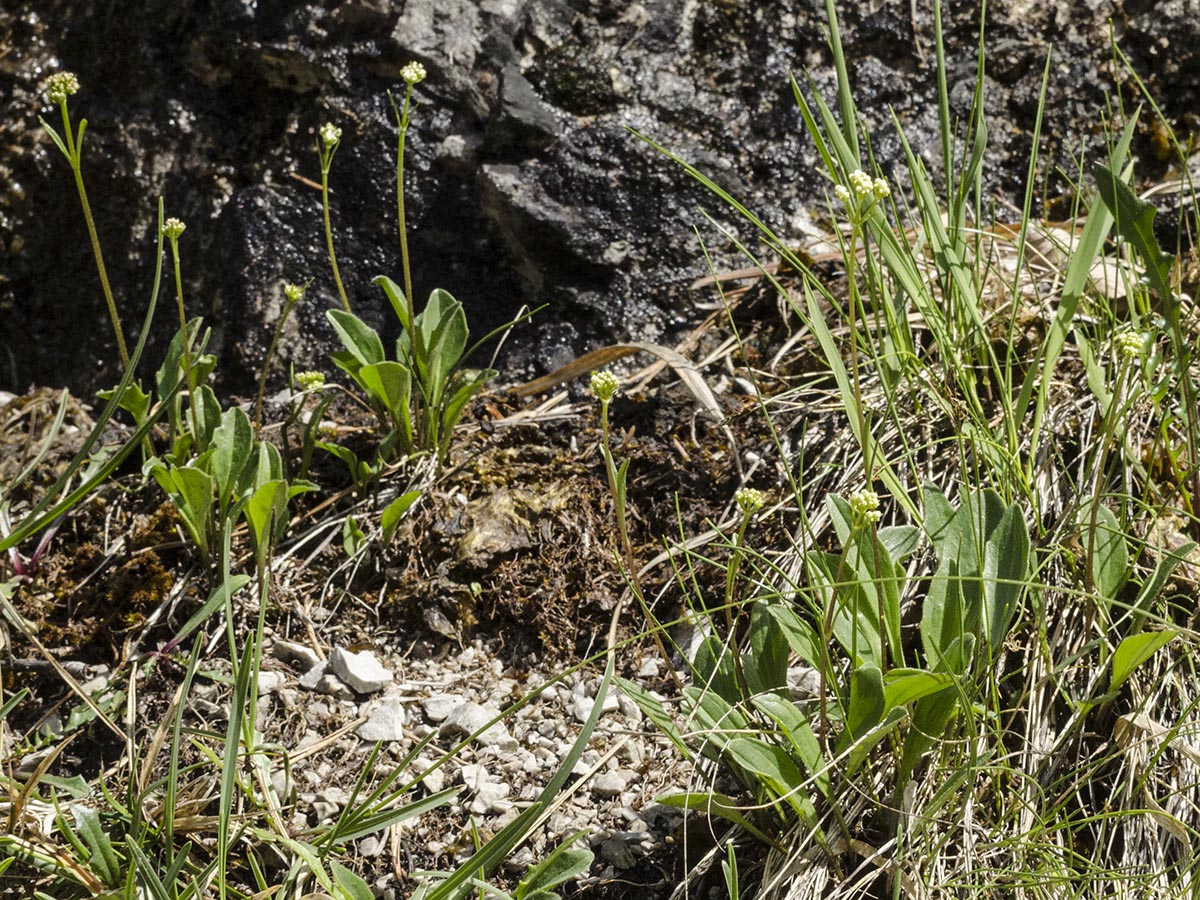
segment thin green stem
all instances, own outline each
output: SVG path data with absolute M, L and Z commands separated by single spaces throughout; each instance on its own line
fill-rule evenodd
M 413 87 L 410 83 L 406 88 L 403 111 L 400 116 L 397 156 L 396 179 L 397 217 L 405 295 L 409 322 L 415 329 L 415 308 L 407 234 L 404 181 L 403 177 L 405 156 L 406 134 L 410 123 L 411 105 Z M 413 346 L 415 351 L 417 344 L 414 336 Z
M 351 307 L 341 278 L 336 256 L 333 239 L 330 210 L 328 180 L 329 171 L 332 158 L 332 152 L 322 155 L 322 168 L 321 179 L 323 218 L 326 240 L 327 250 L 336 287 L 345 312 L 351 312 Z
M 60 104 L 70 164 L 73 172 L 103 292 L 109 312 L 117 342 L 119 352 L 124 368 L 129 369 L 130 360 L 124 337 L 119 315 L 108 277 L 93 216 L 88 199 L 81 168 L 81 148 L 76 145 L 65 98 Z
M 180 318 L 183 365 L 189 392 L 189 408 L 193 438 L 193 449 L 199 454 L 201 437 L 198 419 L 197 406 L 199 399 L 193 369 L 191 363 L 190 346 L 191 342 L 185 310 L 181 274 L 181 266 L 178 248 L 178 237 L 173 235 L 170 239 L 173 262 L 178 309 Z

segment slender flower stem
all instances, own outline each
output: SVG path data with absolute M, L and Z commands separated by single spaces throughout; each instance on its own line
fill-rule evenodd
M 276 351 L 280 336 L 288 317 L 295 306 L 303 296 L 307 287 L 289 283 L 284 286 L 285 303 L 263 363 L 260 377 L 255 406 L 255 431 L 260 434 L 262 426 L 262 413 L 267 375 L 271 362 Z
M 119 315 L 108 277 L 93 216 L 87 196 L 81 168 L 81 148 L 77 147 L 69 116 L 66 98 L 59 100 L 69 161 L 73 172 L 102 288 L 112 323 L 123 367 L 129 369 L 130 360 Z
M 331 222 L 328 183 L 329 165 L 323 165 L 321 182 L 322 194 L 323 217 L 327 248 L 336 287 L 345 312 L 351 312 L 351 308 L 340 274 L 334 246 Z
M 184 223 L 177 219 L 171 218 L 164 223 L 164 232 L 170 243 L 173 261 L 178 310 L 180 319 L 183 365 L 189 393 L 189 408 L 193 439 L 193 449 L 199 454 L 201 438 L 197 408 L 199 401 L 193 368 L 191 362 L 191 336 L 189 332 L 184 302 L 178 241 L 185 228 Z

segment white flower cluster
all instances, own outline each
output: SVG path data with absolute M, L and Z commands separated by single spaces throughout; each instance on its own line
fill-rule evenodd
M 736 491 L 734 497 L 737 506 L 744 516 L 751 516 L 763 507 L 766 501 L 766 496 L 762 491 L 752 488 L 743 487 Z
M 617 377 L 611 372 L 598 370 L 591 373 L 591 390 L 598 399 L 606 403 L 610 401 L 620 387 L 620 383 Z
M 879 509 L 880 503 L 879 497 L 875 492 L 863 489 L 852 493 L 849 497 L 852 521 L 857 524 L 875 524 L 883 517 Z
M 57 104 L 63 102 L 68 97 L 76 93 L 80 87 L 77 77 L 74 73 L 65 71 L 53 74 L 47 79 L 45 87 L 50 101 Z
M 172 241 L 176 241 L 186 230 L 186 226 L 184 222 L 177 218 L 172 217 L 165 220 L 162 229 L 163 235 Z
M 312 370 L 307 370 L 296 373 L 295 378 L 297 384 L 303 391 L 307 391 L 322 387 L 325 383 L 325 376 L 323 372 Z
M 860 203 L 869 200 L 882 200 L 890 196 L 890 188 L 885 178 L 879 177 L 873 179 L 860 169 L 850 173 L 849 177 L 850 187 L 840 184 L 835 186 L 834 193 L 838 200 L 849 208 L 852 197 L 851 190 Z
M 289 305 L 293 305 L 303 298 L 306 291 L 306 287 L 293 283 L 284 283 L 283 292 L 286 300 Z
M 319 130 L 319 135 L 322 141 L 327 148 L 331 147 L 339 143 L 342 133 L 342 129 L 333 125 L 332 123 L 326 122 Z
M 1133 361 L 1140 359 L 1148 343 L 1148 335 L 1131 329 L 1121 331 L 1113 337 L 1114 345 L 1119 355 L 1124 358 Z
M 400 74 L 402 79 L 411 86 L 415 86 L 426 78 L 427 72 L 425 68 L 421 63 L 415 61 L 411 61 L 401 68 Z

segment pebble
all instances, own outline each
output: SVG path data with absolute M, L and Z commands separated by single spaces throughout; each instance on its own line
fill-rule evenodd
M 398 741 L 404 738 L 407 713 L 400 700 L 390 699 L 382 702 L 372 709 L 367 720 L 356 729 L 356 734 L 363 740 L 371 742 L 384 741 Z
M 299 677 L 298 682 L 299 686 L 307 690 L 315 690 L 323 677 L 327 673 L 329 665 L 327 661 L 319 661 L 309 668 Z
M 572 707 L 575 718 L 581 723 L 585 723 L 592 711 L 595 701 L 594 697 L 590 696 L 585 685 L 581 682 L 572 690 Z M 615 691 L 609 690 L 605 695 L 602 708 L 603 713 L 619 709 L 619 700 Z
M 613 836 L 602 842 L 600 850 L 600 855 L 603 860 L 618 870 L 623 870 L 631 868 L 637 863 L 637 857 L 627 841 L 618 836 Z
M 340 699 L 353 699 L 353 694 L 349 687 L 340 679 L 330 671 L 321 676 L 315 688 L 318 693 Z
M 426 718 L 431 722 L 438 723 L 444 722 L 454 709 L 462 702 L 462 698 L 451 694 L 440 693 L 431 695 L 421 700 L 421 705 Z
M 272 670 L 267 670 L 258 672 L 257 683 L 259 697 L 270 695 L 275 692 L 284 682 L 284 678 L 281 672 Z
M 286 640 L 276 639 L 272 645 L 272 655 L 277 659 L 285 662 L 298 664 L 299 668 L 307 671 L 322 661 L 316 651 L 301 643 Z
M 609 798 L 619 796 L 626 788 L 630 780 L 624 772 L 620 770 L 599 773 L 593 780 L 591 786 L 592 792 L 601 797 Z
M 393 673 L 382 665 L 371 650 L 367 650 L 356 653 L 340 648 L 335 648 L 330 657 L 330 668 L 339 679 L 351 688 L 361 694 L 369 694 L 382 689 L 393 681 Z
M 442 736 L 453 737 L 463 737 L 474 734 L 500 713 L 494 707 L 463 701 L 452 710 L 440 727 L 439 732 Z M 505 746 L 512 745 L 514 750 L 516 743 L 502 722 L 497 722 L 475 736 L 475 741 L 482 746 Z

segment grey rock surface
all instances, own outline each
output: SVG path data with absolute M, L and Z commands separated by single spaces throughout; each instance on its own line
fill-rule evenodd
M 0 137 L 0 389 L 65 383 L 84 393 L 116 381 L 116 360 L 69 170 L 39 127 L 44 77 L 62 67 L 77 72 L 83 85 L 71 108 L 90 122 L 85 169 L 112 280 L 131 336 L 146 307 L 154 264 L 155 197 L 190 226 L 183 240 L 185 291 L 191 314 L 206 317 L 224 385 L 243 391 L 253 384 L 281 307 L 283 281 L 315 281 L 285 329 L 272 389 L 287 365 L 325 369 L 334 338 L 321 313 L 336 302 L 320 225 L 315 129 L 330 120 L 345 130 L 333 173 L 333 212 L 341 270 L 357 313 L 394 334 L 391 308 L 370 279 L 399 271 L 393 195 L 395 128 L 387 91 L 398 89 L 400 66 L 415 57 L 428 67 L 408 144 L 409 216 L 418 298 L 440 285 L 464 301 L 477 336 L 508 320 L 524 304 L 549 304 L 508 346 L 503 362 L 510 380 L 545 370 L 595 346 L 628 336 L 667 340 L 698 319 L 687 284 L 706 269 L 692 231 L 702 206 L 728 225 L 729 215 L 662 155 L 629 134 L 633 128 L 696 164 L 787 238 L 823 203 L 817 153 L 802 133 L 788 78 L 794 73 L 829 97 L 833 81 L 820 4 L 785 0 L 740 3 L 590 0 L 332 0 L 328 2 L 13 0 L 0 9 L 0 96 L 6 125 Z M 1091 0 L 1081 3 L 1006 0 L 988 4 L 990 151 L 986 183 L 1010 201 L 1021 196 L 1044 59 L 1053 46 L 1042 148 L 1044 172 L 1100 150 L 1105 92 L 1132 80 L 1112 67 L 1108 26 L 1165 113 L 1185 134 L 1194 129 L 1200 81 L 1200 20 L 1183 0 Z M 889 125 L 893 110 L 933 172 L 940 170 L 931 19 L 927 3 L 841 3 L 843 41 L 877 160 L 898 177 L 903 149 Z M 945 5 L 953 114 L 964 117 L 971 101 L 977 4 Z M 1146 177 L 1166 165 L 1148 125 L 1136 144 Z M 145 366 L 153 371 L 171 334 L 170 318 L 161 308 Z M 718 259 L 738 264 L 716 232 L 704 226 Z
M 354 652 L 341 648 L 335 648 L 330 655 L 330 671 L 346 685 L 361 694 L 368 694 L 381 690 L 393 681 L 394 676 L 391 671 L 382 665 L 374 653 L 369 650 Z

